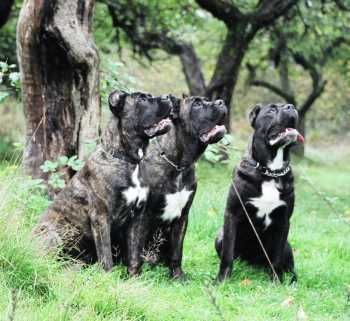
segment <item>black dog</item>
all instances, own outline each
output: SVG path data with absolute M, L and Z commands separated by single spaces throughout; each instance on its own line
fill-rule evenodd
M 60 247 L 66 252 L 89 262 L 97 259 L 107 271 L 113 267 L 111 243 L 111 231 L 118 232 L 136 216 L 141 215 L 145 208 L 149 190 L 147 186 L 142 183 L 139 171 L 139 163 L 148 144 L 150 138 L 163 134 L 170 129 L 170 123 L 169 115 L 172 103 L 169 97 L 153 97 L 147 94 L 140 93 L 128 94 L 124 92 L 116 91 L 109 96 L 109 104 L 113 115 L 104 134 L 102 142 L 97 149 L 89 158 L 84 166 L 58 195 L 53 203 L 44 214 L 34 232 L 39 238 L 47 250 Z
M 291 247 L 287 240 L 289 231 L 289 221 L 293 211 L 294 203 L 294 192 L 293 175 L 289 163 L 289 155 L 290 147 L 298 141 L 303 141 L 303 137 L 297 132 L 298 113 L 292 104 L 270 104 L 265 106 L 257 105 L 251 112 L 249 118 L 254 131 L 251 145 L 248 152 L 248 156 L 244 158 L 236 170 L 229 192 L 224 219 L 224 225 L 216 240 L 216 249 L 221 260 L 220 268 L 217 279 L 221 281 L 231 276 L 233 265 L 233 260 L 239 257 L 255 265 L 269 266 L 267 260 L 247 218 L 239 198 L 240 197 L 265 248 L 279 279 L 282 280 L 284 272 L 290 272 L 292 276 L 292 281 L 296 281 L 296 275 L 294 271 L 294 260 Z
M 188 221 L 188 215 L 196 190 L 196 181 L 194 164 L 205 150 L 208 145 L 218 142 L 224 135 L 226 130 L 223 124 L 228 110 L 221 99 L 213 102 L 201 97 L 191 97 L 180 100 L 173 97 L 172 124 L 170 131 L 166 134 L 151 140 L 145 156 L 140 165 L 143 180 L 150 188 L 150 194 L 145 218 L 133 232 L 138 239 L 143 238 L 146 245 L 146 252 L 156 252 L 155 259 L 146 256 L 146 261 L 152 261 L 152 263 L 161 262 L 167 265 L 173 278 L 181 278 L 183 274 L 181 266 L 182 262 L 183 244 Z M 135 250 L 135 246 L 127 249 L 128 255 Z M 143 250 L 139 247 L 138 251 Z M 130 234 L 126 238 L 130 238 Z

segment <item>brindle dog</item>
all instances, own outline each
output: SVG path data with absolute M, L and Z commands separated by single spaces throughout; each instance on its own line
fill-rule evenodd
M 181 267 L 182 263 L 183 246 L 188 220 L 188 215 L 196 190 L 195 163 L 205 150 L 208 145 L 218 142 L 224 135 L 226 130 L 223 124 L 227 113 L 227 108 L 222 100 L 210 101 L 202 97 L 191 97 L 180 100 L 173 97 L 174 106 L 171 114 L 172 122 L 170 131 L 166 134 L 151 140 L 145 156 L 140 165 L 143 181 L 151 188 L 145 218 L 135 230 L 137 237 L 147 244 L 146 249 L 146 260 L 152 259 L 153 263 L 160 262 L 169 267 L 171 278 L 182 278 L 184 274 Z M 122 247 L 125 260 L 136 251 L 142 251 L 142 247 L 137 248 L 136 243 L 129 247 Z M 140 269 L 142 261 L 135 268 Z M 148 255 L 150 251 L 156 252 Z M 118 240 L 120 244 L 124 240 Z
M 155 97 L 142 93 L 128 94 L 124 92 L 116 91 L 109 96 L 109 105 L 113 114 L 98 148 L 89 158 L 83 168 L 75 175 L 64 189 L 58 194 L 53 203 L 43 215 L 34 232 L 39 238 L 46 250 L 60 247 L 65 251 L 78 256 L 83 260 L 91 262 L 97 259 L 107 271 L 113 267 L 111 248 L 111 231 L 117 231 L 134 219 L 141 215 L 145 208 L 149 188 L 144 185 L 139 173 L 139 163 L 148 144 L 150 138 L 163 134 L 170 129 L 170 121 L 168 117 L 172 104 L 169 97 Z M 138 241 L 133 239 L 133 243 Z

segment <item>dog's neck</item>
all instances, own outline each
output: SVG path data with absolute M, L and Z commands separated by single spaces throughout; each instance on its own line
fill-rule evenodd
M 263 137 L 259 137 L 258 135 L 254 135 L 249 153 L 252 158 L 261 165 L 266 167 L 273 171 L 275 170 L 279 170 L 285 167 L 289 163 L 290 155 L 289 157 L 290 146 L 282 146 L 274 148 L 268 145 Z
M 195 141 L 186 130 L 183 124 L 179 121 L 177 121 L 172 124 L 171 128 L 168 133 L 158 138 L 161 148 L 161 152 L 175 164 L 176 164 L 178 168 L 182 168 L 184 169 L 189 167 L 195 163 L 205 150 L 205 145 L 201 144 L 199 141 Z
M 102 140 L 102 144 L 105 150 L 113 155 L 114 154 L 123 154 L 132 161 L 137 163 L 142 159 L 146 148 L 148 144 L 148 139 L 143 139 L 137 134 L 135 130 L 129 130 L 127 131 L 123 130 L 123 125 L 122 120 L 115 117 L 112 117 L 108 124 L 103 136 Z

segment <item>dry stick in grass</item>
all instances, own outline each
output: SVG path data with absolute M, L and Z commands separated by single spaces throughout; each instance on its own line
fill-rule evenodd
M 217 299 L 213 290 L 212 286 L 207 282 L 205 285 L 204 291 L 208 294 L 210 301 L 211 304 L 214 308 L 217 314 L 221 321 L 226 321 L 226 320 L 222 311 L 220 307 L 217 302 Z
M 11 292 L 11 298 L 9 311 L 7 321 L 14 321 L 15 317 L 15 313 L 17 305 L 17 299 L 18 301 L 17 293 L 16 289 L 12 289 Z

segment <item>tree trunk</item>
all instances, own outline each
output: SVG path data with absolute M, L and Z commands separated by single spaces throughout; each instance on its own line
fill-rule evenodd
M 11 10 L 14 3 L 14 0 L 1 0 L 0 7 L 0 28 L 4 26 L 8 20 L 10 16 Z
M 293 104 L 295 107 L 297 103 L 295 97 L 295 96 L 290 83 L 289 72 L 289 64 L 287 52 L 287 48 L 285 46 L 281 51 L 280 56 L 281 54 L 278 71 L 280 79 L 281 87 L 282 91 L 286 93 L 292 99 L 288 99 L 291 100 L 286 102 Z
M 98 137 L 100 129 L 100 116 L 101 110 L 99 92 L 99 57 L 91 33 L 94 0 L 25 0 L 22 7 L 17 28 L 17 37 L 18 57 L 21 75 L 23 104 L 26 121 L 26 137 L 24 155 L 24 167 L 27 174 L 35 178 L 47 178 L 40 169 L 40 165 L 46 160 L 54 160 L 63 155 L 69 156 L 76 155 L 83 160 L 87 154 L 87 144 Z M 67 168 L 64 172 L 66 181 L 72 174 Z
M 226 119 L 226 127 L 230 132 L 231 110 L 232 110 L 231 101 L 238 78 L 241 64 L 252 37 L 247 37 L 246 33 L 247 33 L 248 24 L 245 22 L 241 22 L 234 27 L 228 30 L 224 45 L 219 56 L 213 76 L 205 94 L 212 99 L 217 99 L 219 98 L 224 100 L 228 109 L 228 115 Z
M 183 71 L 186 78 L 186 81 L 191 95 L 198 96 L 204 96 L 206 88 L 205 87 L 205 82 L 199 58 L 197 56 L 192 45 L 193 44 L 182 44 L 181 47 L 180 59 L 182 64 Z

